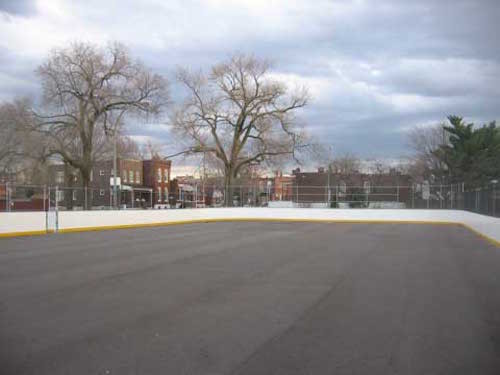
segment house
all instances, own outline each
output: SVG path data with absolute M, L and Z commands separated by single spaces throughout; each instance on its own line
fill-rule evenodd
M 195 207 L 197 198 L 197 185 L 188 184 L 176 178 L 170 181 L 170 188 L 169 203 L 171 208 L 178 208 Z

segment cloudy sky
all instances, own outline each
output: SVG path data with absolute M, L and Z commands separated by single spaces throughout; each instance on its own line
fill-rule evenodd
M 312 99 L 308 108 L 302 115 L 312 134 L 332 145 L 336 153 L 352 152 L 362 157 L 396 158 L 407 154 L 406 131 L 416 125 L 427 125 L 442 121 L 450 114 L 460 115 L 471 121 L 483 122 L 500 119 L 500 0 L 318 0 L 310 1 L 280 0 L 113 0 L 0 0 L 0 100 L 7 100 L 20 95 L 38 96 L 40 89 L 33 72 L 51 48 L 65 45 L 68 41 L 81 40 L 104 44 L 110 40 L 122 40 L 141 59 L 155 71 L 171 77 L 178 66 L 202 68 L 224 59 L 235 52 L 250 53 L 274 61 L 274 74 L 290 82 L 304 84 L 309 87 Z M 169 143 L 168 131 L 164 126 L 141 123 L 129 125 L 130 131 L 140 141 L 149 137 Z

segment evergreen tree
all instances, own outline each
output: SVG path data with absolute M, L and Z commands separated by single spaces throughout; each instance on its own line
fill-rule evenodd
M 476 129 L 473 123 L 466 124 L 461 117 L 455 116 L 449 116 L 448 120 L 451 125 L 443 127 L 448 134 L 448 144 L 442 145 L 435 151 L 437 156 L 445 163 L 448 168 L 452 182 L 464 182 L 470 186 L 482 185 L 500 176 L 500 128 L 497 127 L 495 121 Z

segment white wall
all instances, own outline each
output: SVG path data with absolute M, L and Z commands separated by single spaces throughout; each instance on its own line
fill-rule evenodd
M 500 242 L 500 219 L 458 210 L 379 209 L 318 209 L 296 208 L 208 208 L 204 209 L 156 210 L 89 211 L 59 211 L 59 230 L 92 227 L 163 223 L 194 220 L 207 220 L 236 218 L 251 219 L 303 219 L 364 221 L 368 220 L 383 221 L 413 221 L 462 223 L 491 238 Z M 45 230 L 45 212 L 15 212 L 13 213 L 0 213 L 0 233 L 6 233 Z
M 2 212 L 0 215 L 0 234 L 5 233 L 17 232 L 21 232 L 44 231 L 46 228 L 46 216 L 45 212 Z

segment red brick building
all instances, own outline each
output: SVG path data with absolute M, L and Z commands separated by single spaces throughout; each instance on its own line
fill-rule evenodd
M 275 174 L 273 184 L 273 193 L 272 200 L 285 201 L 292 200 L 293 192 L 293 185 L 295 178 L 294 174 L 291 176 L 283 175 L 281 171 L 277 171 Z
M 152 189 L 153 189 L 153 205 L 158 204 L 167 204 L 169 200 L 169 188 L 171 169 L 171 161 L 158 158 L 151 159 L 142 161 L 144 178 L 144 185 Z
M 81 177 L 77 171 L 62 164 L 53 165 L 49 169 L 49 184 L 53 186 L 56 185 L 60 187 L 57 199 L 62 205 L 69 209 L 83 205 L 85 200 L 92 202 L 92 206 L 103 207 L 110 206 L 112 202 L 113 170 L 113 160 L 96 161 L 91 172 L 89 188 L 87 191 L 83 191 Z M 143 160 L 127 159 L 117 158 L 117 184 L 119 187 L 118 204 L 130 207 L 139 207 L 144 206 L 146 202 L 150 202 L 150 188 L 144 185 L 143 174 Z

